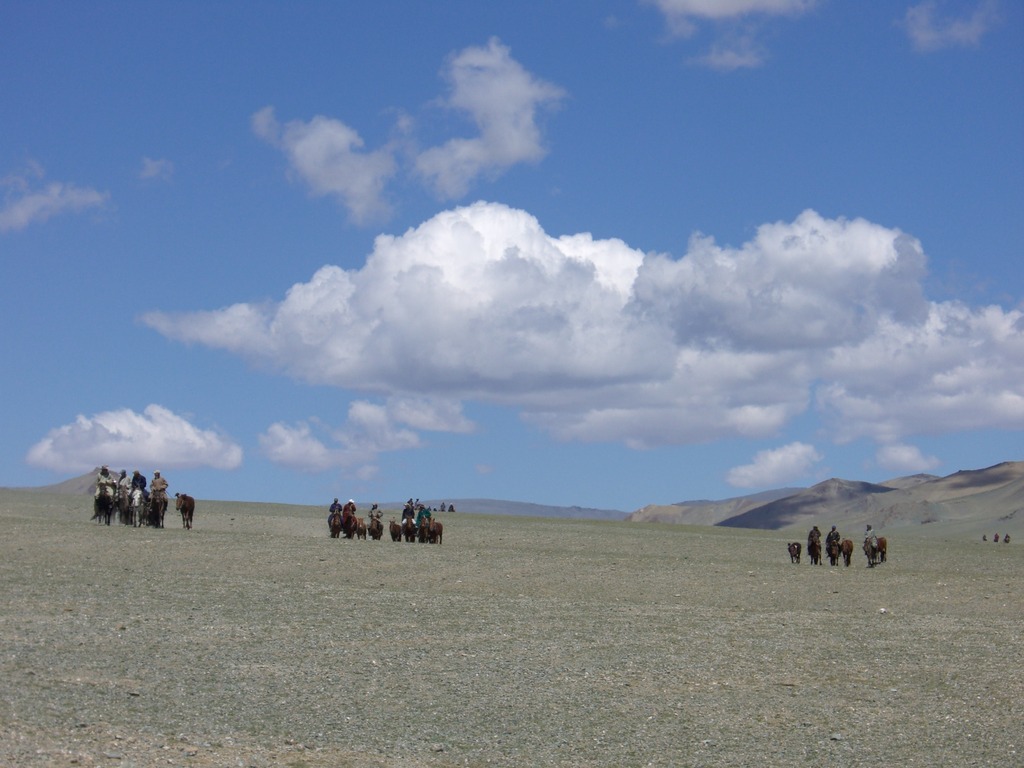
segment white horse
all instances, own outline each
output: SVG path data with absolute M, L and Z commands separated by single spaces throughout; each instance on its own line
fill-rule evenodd
M 137 527 L 147 525 L 148 509 L 142 489 L 135 488 L 131 491 L 130 498 L 130 502 L 131 518 L 134 526 Z

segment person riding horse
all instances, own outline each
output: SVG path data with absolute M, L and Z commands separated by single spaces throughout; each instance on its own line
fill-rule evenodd
M 163 527 L 163 518 L 168 503 L 167 496 L 167 491 L 169 484 L 166 479 L 162 477 L 160 471 L 156 470 L 150 486 L 152 525 L 155 527 Z

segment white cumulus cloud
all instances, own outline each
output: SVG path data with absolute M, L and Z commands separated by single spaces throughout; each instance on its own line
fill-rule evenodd
M 960 302 L 932 302 L 923 294 L 926 260 L 921 244 L 906 233 L 861 219 L 827 219 L 812 211 L 761 226 L 749 242 L 729 247 L 695 234 L 681 258 L 640 251 L 617 239 L 598 240 L 586 233 L 552 236 L 528 212 L 482 202 L 442 212 L 400 236 L 379 236 L 361 269 L 323 266 L 309 281 L 292 286 L 281 301 L 188 313 L 152 312 L 142 321 L 169 338 L 226 350 L 260 367 L 312 383 L 385 396 L 386 424 L 409 430 L 469 430 L 456 403 L 476 401 L 518 408 L 527 421 L 564 440 L 620 441 L 637 448 L 709 441 L 724 437 L 771 438 L 796 417 L 817 408 L 837 442 L 866 437 L 888 446 L 915 434 L 990 428 L 1024 428 L 1024 313 L 995 306 L 975 308 Z
M 388 143 L 376 149 L 367 149 L 360 133 L 340 119 L 319 115 L 308 121 L 293 120 L 281 125 L 271 105 L 251 115 L 251 128 L 257 136 L 283 152 L 288 161 L 290 175 L 304 183 L 314 196 L 332 196 L 347 209 L 353 222 L 361 225 L 385 218 L 391 211 L 386 195 L 387 185 L 401 173 L 407 173 L 418 182 L 423 182 L 443 198 L 460 198 L 479 177 L 494 178 L 516 164 L 538 162 L 546 153 L 538 117 L 541 110 L 556 105 L 564 95 L 562 89 L 531 74 L 511 56 L 510 49 L 494 37 L 484 46 L 469 47 L 449 57 L 444 73 L 451 90 L 439 103 L 448 110 L 467 116 L 477 128 L 478 135 L 454 139 L 419 152 L 410 151 L 410 168 L 401 167 L 398 143 Z M 413 121 L 406 112 L 399 112 L 394 132 L 414 146 Z
M 806 475 L 814 465 L 822 460 L 823 456 L 811 445 L 799 441 L 778 448 L 758 452 L 751 463 L 731 469 L 727 474 L 727 482 L 735 487 L 748 488 L 761 488 L 779 485 L 785 485 Z
M 564 95 L 562 90 L 533 76 L 511 57 L 509 48 L 493 37 L 485 47 L 469 47 L 451 58 L 447 74 L 452 91 L 445 105 L 469 115 L 480 131 L 477 137 L 453 139 L 442 145 L 422 152 L 416 159 L 416 169 L 444 198 L 457 198 L 463 195 L 472 181 L 481 174 L 495 175 L 518 163 L 535 162 L 546 154 L 536 120 L 538 109 L 557 103 Z
M 396 161 L 390 147 L 366 152 L 363 140 L 355 130 L 339 120 L 318 115 L 309 121 L 293 120 L 282 126 L 277 121 L 273 108 L 268 106 L 253 115 L 251 121 L 253 131 L 261 138 L 283 151 L 288 159 L 291 171 L 306 184 L 315 196 L 334 196 L 348 210 L 354 222 L 363 223 L 388 214 L 389 207 L 383 195 L 385 184 L 396 172 Z
M 29 464 L 58 471 L 85 471 L 101 464 L 123 467 L 153 466 L 172 469 L 178 468 L 211 467 L 219 469 L 235 469 L 242 464 L 242 448 L 217 431 L 200 429 L 163 406 L 150 404 L 141 414 L 129 409 L 102 412 L 91 416 L 79 415 L 74 422 L 52 430 L 29 450 L 26 458 Z

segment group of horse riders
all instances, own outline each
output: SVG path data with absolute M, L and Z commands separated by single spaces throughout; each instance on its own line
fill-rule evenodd
M 831 543 L 839 544 L 841 540 L 841 536 L 837 529 L 837 525 L 832 525 L 830 531 L 826 536 L 825 543 L 826 551 Z M 817 525 L 814 525 L 808 535 L 808 549 L 810 549 L 812 543 L 820 543 L 821 533 Z M 877 547 L 877 531 L 874 530 L 871 524 L 866 524 L 865 540 L 871 542 L 873 546 Z
M 94 519 L 99 518 L 109 525 L 111 513 L 115 507 L 121 511 L 122 522 L 139 526 L 149 524 L 161 528 L 163 524 L 163 516 L 167 506 L 167 491 L 169 484 L 158 469 L 154 471 L 153 478 L 147 490 L 147 478 L 136 469 L 129 478 L 126 470 L 121 470 L 119 477 L 114 478 L 107 465 L 103 465 L 100 469 L 95 484 Z M 143 511 L 148 512 L 144 520 Z
M 350 539 L 349 531 L 354 531 L 360 519 L 356 517 L 357 508 L 353 498 L 342 504 L 336 496 L 328 511 L 327 520 L 333 538 L 338 533 L 344 533 Z M 434 510 L 417 499 L 410 498 L 404 505 L 402 515 L 402 526 L 406 527 L 406 523 L 418 532 L 425 526 L 429 528 Z M 369 519 L 369 533 L 383 534 L 382 511 L 377 503 L 373 503 L 368 515 Z M 454 505 L 447 505 L 447 511 L 455 512 Z M 446 511 L 446 506 L 442 503 L 437 511 Z

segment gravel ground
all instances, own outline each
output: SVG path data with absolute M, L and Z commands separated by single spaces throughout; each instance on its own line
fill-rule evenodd
M 890 532 L 890 562 L 871 570 L 858 550 L 851 568 L 790 564 L 784 543 L 796 534 L 617 523 L 446 515 L 443 545 L 330 540 L 323 511 L 313 508 L 197 501 L 195 530 L 183 531 L 170 511 L 164 531 L 90 524 L 88 498 L 0 490 L 2 596 L 0 607 L 0 766 L 159 766 L 703 766 L 1022 766 L 1024 694 L 1020 547 Z

